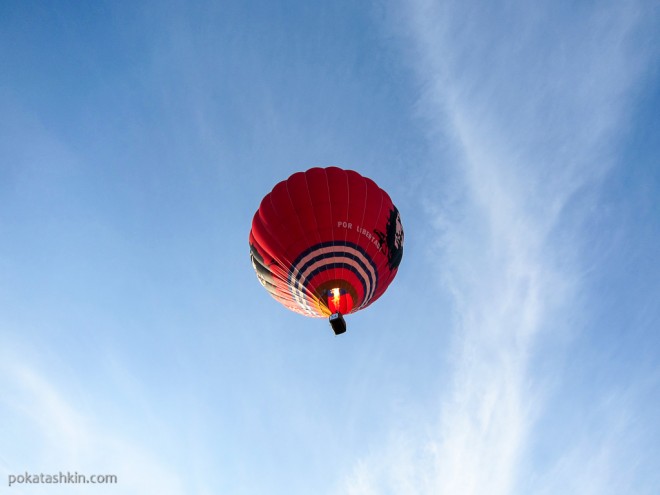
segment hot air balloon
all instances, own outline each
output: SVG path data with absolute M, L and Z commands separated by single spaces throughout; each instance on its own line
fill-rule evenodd
M 309 317 L 328 317 L 335 334 L 345 333 L 346 325 L 343 316 L 366 308 L 382 295 L 395 277 L 402 258 L 404 234 L 399 213 L 388 194 L 373 181 L 354 171 L 335 167 L 317 168 L 295 173 L 275 186 L 263 199 L 253 219 L 249 239 L 251 261 L 260 282 L 273 298 L 289 309 Z

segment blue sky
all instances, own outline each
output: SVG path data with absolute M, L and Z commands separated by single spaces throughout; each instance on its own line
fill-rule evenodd
M 417 0 L 406 2 L 144 2 L 4 2 L 0 8 L 0 387 L 0 486 L 9 493 L 46 493 L 39 485 L 6 486 L 9 474 L 71 472 L 118 475 L 118 485 L 92 486 L 93 493 L 406 495 L 411 494 L 654 494 L 660 484 L 660 269 L 659 16 L 652 1 L 496 3 Z M 286 312 L 261 289 L 249 262 L 247 239 L 251 219 L 262 197 L 291 173 L 320 165 L 339 165 L 367 175 L 388 191 L 402 214 L 407 246 L 397 278 L 380 301 L 348 319 L 349 333 L 335 338 L 326 322 Z M 48 493 L 91 493 L 88 485 L 51 486 Z

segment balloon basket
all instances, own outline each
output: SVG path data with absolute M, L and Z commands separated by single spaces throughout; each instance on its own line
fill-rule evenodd
M 334 313 L 329 317 L 329 321 L 332 328 L 335 334 L 335 335 L 339 335 L 346 332 L 346 324 L 344 319 L 341 313 Z

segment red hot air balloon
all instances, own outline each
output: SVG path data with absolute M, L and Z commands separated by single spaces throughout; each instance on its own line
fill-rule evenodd
M 330 167 L 312 169 L 294 174 L 278 184 L 263 199 L 253 219 L 249 240 L 252 263 L 261 284 L 276 300 L 289 309 L 310 317 L 329 317 L 331 325 L 336 334 L 343 333 L 346 328 L 343 316 L 365 308 L 381 296 L 395 277 L 402 257 L 404 235 L 399 213 L 388 195 L 371 180 L 354 171 Z

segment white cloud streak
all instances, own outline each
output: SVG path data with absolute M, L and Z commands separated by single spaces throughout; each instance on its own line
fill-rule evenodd
M 635 2 L 615 2 L 590 10 L 563 10 L 556 2 L 538 3 L 510 2 L 492 7 L 480 2 L 420 1 L 396 16 L 407 18 L 416 72 L 421 82 L 420 112 L 429 126 L 429 136 L 441 161 L 449 139 L 456 159 L 459 189 L 450 192 L 459 206 L 448 211 L 448 202 L 430 193 L 430 202 L 440 233 L 444 281 L 456 300 L 453 386 L 441 396 L 439 420 L 423 418 L 431 433 L 420 432 L 417 425 L 391 440 L 385 451 L 363 460 L 341 490 L 354 495 L 386 494 L 499 495 L 524 492 L 521 487 L 533 473 L 522 473 L 536 417 L 544 406 L 545 393 L 532 378 L 532 362 L 540 336 L 563 330 L 554 327 L 558 309 L 571 310 L 570 300 L 576 279 L 574 266 L 562 257 L 578 248 L 579 239 L 560 240 L 560 221 L 581 211 L 570 211 L 577 192 L 594 186 L 614 163 L 617 135 L 626 129 L 626 106 L 640 76 L 646 54 L 631 42 L 644 17 L 642 4 Z M 590 460 L 588 472 L 562 493 L 597 493 L 582 490 L 609 466 L 608 445 L 600 443 L 566 455 Z
M 117 484 L 94 485 L 94 493 L 161 493 L 169 495 L 189 493 L 178 473 L 179 468 L 171 465 L 156 452 L 150 451 L 143 440 L 127 439 L 123 426 L 111 418 L 86 412 L 90 406 L 83 398 L 72 399 L 65 390 L 57 386 L 52 376 L 47 377 L 24 359 L 11 358 L 9 352 L 3 352 L 3 361 L 0 367 L 0 383 L 4 391 L 0 406 L 4 424 L 11 428 L 1 432 L 6 456 L 11 455 L 11 459 L 2 459 L 3 483 L 7 483 L 9 475 L 19 476 L 29 472 L 32 476 L 76 473 L 89 477 L 93 475 L 116 475 Z M 89 484 L 48 484 L 48 493 L 89 493 Z M 13 493 L 36 493 L 41 485 L 17 484 L 11 487 Z M 28 353 L 17 353 L 24 357 Z

